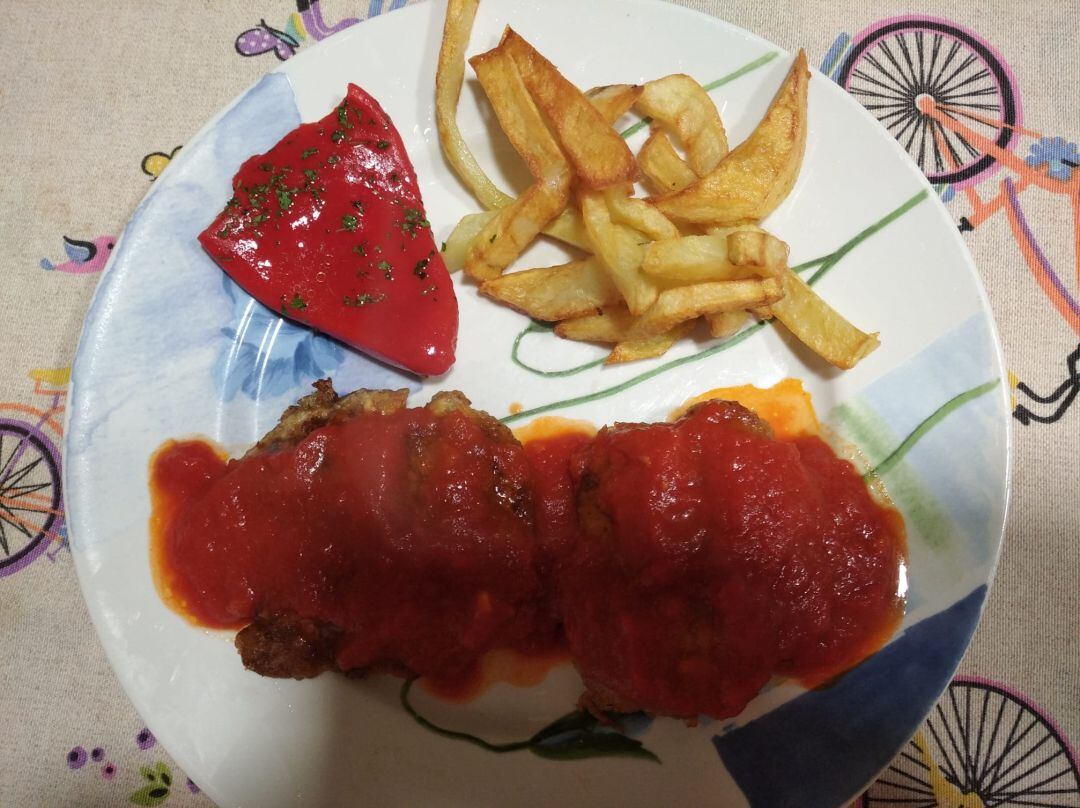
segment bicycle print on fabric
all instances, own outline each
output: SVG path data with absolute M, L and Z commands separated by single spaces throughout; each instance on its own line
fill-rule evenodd
M 43 556 L 53 563 L 61 551 L 68 548 L 61 485 L 61 454 L 62 422 L 71 368 L 32 369 L 28 374 L 33 383 L 33 393 L 39 406 L 11 402 L 0 403 L 0 578 L 16 573 Z
M 1010 805 L 1058 808 L 1080 805 L 1080 773 L 1076 753 L 1054 721 L 1025 696 L 997 682 L 975 677 L 956 677 L 919 732 L 857 804 L 864 808 L 931 808 L 935 806 L 955 806 L 959 808 L 993 808 Z
M 972 232 L 1002 211 L 1033 279 L 1066 325 L 1080 337 L 1080 173 L 1080 150 L 1075 142 L 1025 127 L 1017 79 L 1003 55 L 975 32 L 947 19 L 911 15 L 881 19 L 854 36 L 840 34 L 820 64 L 822 71 L 847 90 L 883 124 L 921 168 L 946 203 L 962 197 L 969 208 L 958 220 L 960 232 Z M 1074 227 L 1075 270 L 1069 274 L 1052 266 L 1020 204 L 1021 194 L 1033 187 L 1069 199 Z M 1014 417 L 1022 424 L 1057 422 L 1075 399 L 1080 382 L 1074 359 L 1069 355 L 1067 380 L 1049 396 L 1038 395 L 1021 381 L 1013 388 L 1030 401 L 1015 406 Z M 989 195 L 979 191 L 993 180 Z

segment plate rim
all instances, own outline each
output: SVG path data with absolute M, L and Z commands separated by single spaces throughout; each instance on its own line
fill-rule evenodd
M 68 388 L 68 401 L 64 411 L 61 456 L 62 485 L 68 526 L 73 536 L 77 531 L 78 517 L 68 504 L 68 491 L 72 489 L 72 465 L 69 461 L 72 419 L 84 387 L 89 387 L 93 372 L 76 373 L 76 369 L 97 339 L 92 329 L 115 281 L 114 263 L 127 234 L 128 224 L 165 184 L 155 182 L 132 210 L 101 273 L 83 318 L 72 362 L 72 374 Z M 980 308 L 977 313 L 986 325 L 993 348 L 993 359 L 1001 380 L 1006 380 L 1008 372 L 998 325 L 984 283 L 971 252 L 940 197 L 921 170 L 900 145 L 861 104 L 814 65 L 807 64 L 818 85 L 828 85 L 830 92 L 844 97 L 846 105 L 854 108 L 903 160 L 926 193 L 938 215 L 952 232 L 953 243 L 959 246 L 965 268 L 973 281 Z M 390 16 L 390 11 L 365 19 L 324 40 L 316 42 L 262 74 L 219 108 L 186 142 L 186 146 L 203 140 L 216 128 L 220 121 L 258 85 L 270 75 L 283 74 L 293 89 L 292 72 L 304 70 L 318 55 L 325 43 L 338 44 L 345 39 L 360 36 L 375 36 Z M 1007 384 L 994 393 L 1004 405 L 1004 466 L 1002 514 L 976 619 L 948 673 L 950 682 L 967 653 L 981 621 L 997 575 L 1012 509 L 1014 460 L 1014 432 Z M 114 650 L 105 638 L 114 636 L 93 604 L 85 554 L 76 551 L 76 541 L 71 542 L 72 556 L 81 596 L 94 627 L 97 639 L 129 703 L 148 726 L 152 723 L 119 668 Z M 792 52 L 726 19 L 666 0 L 608 0 L 610 5 L 646 7 L 705 21 L 756 44 L 776 51 L 778 57 L 790 59 Z M 443 2 L 416 3 L 393 10 L 395 15 L 418 16 L 424 8 L 436 16 L 443 7 Z M 166 746 L 168 752 L 183 770 L 190 759 Z M 853 800 L 881 775 L 879 771 L 851 795 Z M 937 699 L 918 718 L 917 727 L 922 725 Z M 198 784 L 209 796 L 218 790 L 212 785 Z M 182 149 L 174 160 L 180 166 L 187 153 Z M 469 193 L 456 174 L 452 174 L 462 191 Z

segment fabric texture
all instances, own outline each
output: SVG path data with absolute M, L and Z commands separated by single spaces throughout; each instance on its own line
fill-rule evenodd
M 1055 729 L 1051 741 L 1036 749 L 1030 735 L 1011 752 L 1036 761 L 1058 749 L 1059 764 L 1076 763 L 1068 739 L 1080 738 L 1080 510 L 1080 212 L 1080 99 L 1074 78 L 1080 67 L 1076 1 L 1038 3 L 895 0 L 821 3 L 687 0 L 684 5 L 713 14 L 789 49 L 804 47 L 811 63 L 850 88 L 854 47 L 869 52 L 888 31 L 947 26 L 947 42 L 961 41 L 999 65 L 1016 102 L 1009 151 L 1020 163 L 1003 169 L 997 158 L 968 176 L 935 183 L 980 268 L 1000 334 L 1014 395 L 1012 500 L 998 573 L 973 643 L 926 731 L 977 732 L 965 713 L 1002 709 Z M 45 4 L 0 0 L 6 34 L 0 60 L 6 80 L 0 87 L 0 160 L 6 171 L 0 187 L 0 300 L 0 422 L 26 425 L 56 450 L 60 447 L 66 386 L 82 319 L 116 235 L 170 158 L 213 114 L 269 69 L 338 29 L 407 5 L 403 0 L 256 0 L 230 3 L 170 0 Z M 112 674 L 82 601 L 59 513 L 42 553 L 0 567 L 0 721 L 6 732 L 0 759 L 0 806 L 209 805 L 145 728 Z M 921 734 L 869 795 L 865 804 L 888 804 L 889 786 L 919 758 Z M 908 69 L 879 55 L 883 86 L 901 95 Z M 10 523 L 0 566 L 24 539 Z M 927 154 L 924 169 L 941 179 L 951 168 Z M 972 760 L 970 785 L 982 787 L 986 767 Z M 1052 805 L 1080 805 L 1080 794 L 1064 794 Z M 865 94 L 855 96 L 870 108 L 875 99 Z M 1005 803 L 1024 795 L 1003 790 Z

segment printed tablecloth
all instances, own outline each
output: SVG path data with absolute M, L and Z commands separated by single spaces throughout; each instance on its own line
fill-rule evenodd
M 925 3 L 918 0 L 818 3 L 687 0 L 686 5 L 714 14 L 790 49 L 803 46 L 814 64 L 849 90 L 907 147 L 916 122 L 908 100 L 936 79 L 954 104 L 967 103 L 969 125 L 997 129 L 994 154 L 968 152 L 960 140 L 913 152 L 940 193 L 975 257 L 1001 332 L 1013 395 L 1013 493 L 1001 561 L 984 616 L 959 673 L 920 733 L 863 798 L 867 805 L 935 806 L 952 793 L 954 805 L 1080 806 L 1076 753 L 1069 739 L 1080 737 L 1080 307 L 1080 102 L 1076 2 Z M 404 0 L 256 0 L 228 3 L 132 0 L 71 4 L 3 2 L 4 38 L 0 92 L 0 211 L 0 432 L 40 437 L 46 462 L 58 462 L 67 384 L 79 329 L 99 273 L 132 210 L 183 143 L 214 113 L 264 72 L 336 31 L 406 5 Z M 44 530 L 26 520 L 16 500 L 28 493 L 10 473 L 0 484 L 0 701 L 0 806 L 210 805 L 144 726 L 109 669 L 79 593 L 60 509 Z M 978 86 L 955 87 L 900 45 L 919 31 L 956 49 L 954 65 L 972 53 L 982 60 L 1007 103 L 980 107 Z M 940 771 L 963 789 L 927 788 L 930 771 Z M 924 754 L 931 736 L 940 754 L 929 762 Z

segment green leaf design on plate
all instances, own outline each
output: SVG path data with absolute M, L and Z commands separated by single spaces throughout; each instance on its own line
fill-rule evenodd
M 662 762 L 655 754 L 644 747 L 640 741 L 613 731 L 601 731 L 583 730 L 565 734 L 539 743 L 532 744 L 529 748 L 532 753 L 544 758 L 558 760 L 577 760 L 598 757 L 620 756 L 646 759 L 658 763 Z
M 467 742 L 493 753 L 508 753 L 526 749 L 543 758 L 555 760 L 577 760 L 595 757 L 637 757 L 660 763 L 660 759 L 640 742 L 613 729 L 599 728 L 600 719 L 587 711 L 575 711 L 562 716 L 538 731 L 527 740 L 498 744 L 468 733 L 452 730 L 435 724 L 421 715 L 410 702 L 409 695 L 415 679 L 408 679 L 403 683 L 399 696 L 401 705 L 417 724 L 429 731 L 449 739 Z

